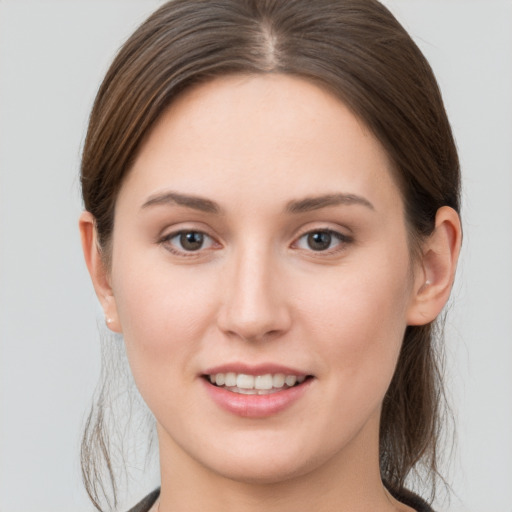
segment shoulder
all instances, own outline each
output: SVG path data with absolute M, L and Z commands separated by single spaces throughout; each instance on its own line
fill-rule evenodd
M 153 491 L 139 502 L 139 503 L 129 510 L 128 512 L 149 512 L 150 509 L 154 504 L 159 496 L 160 492 L 160 488 Z

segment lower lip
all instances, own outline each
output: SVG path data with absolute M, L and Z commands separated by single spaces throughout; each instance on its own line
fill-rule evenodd
M 242 417 L 253 418 L 265 418 L 279 413 L 290 407 L 294 403 L 299 400 L 309 387 L 311 383 L 312 379 L 308 378 L 301 384 L 282 391 L 272 393 L 265 395 L 249 395 L 236 393 L 220 387 L 215 386 L 205 379 L 203 379 L 207 391 L 215 403 L 225 410 L 231 413 Z

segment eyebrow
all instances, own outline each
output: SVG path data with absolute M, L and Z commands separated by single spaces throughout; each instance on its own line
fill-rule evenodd
M 220 214 L 222 211 L 218 204 L 208 199 L 197 196 L 188 195 L 174 192 L 166 192 L 161 194 L 157 194 L 149 197 L 147 201 L 142 205 L 142 209 L 158 205 L 178 205 L 201 211 L 207 213 Z
M 365 198 L 357 195 L 351 194 L 338 193 L 312 197 L 307 197 L 303 199 L 291 201 L 287 204 L 286 209 L 287 213 L 302 213 L 327 207 L 342 205 L 353 205 L 355 204 L 364 206 L 372 210 L 375 210 L 373 204 Z
M 327 194 L 319 196 L 307 197 L 303 199 L 289 201 L 285 208 L 285 213 L 298 214 L 333 206 L 358 204 L 375 211 L 373 204 L 365 198 L 354 194 L 336 193 L 338 194 Z M 143 209 L 153 206 L 166 205 L 178 205 L 197 210 L 202 212 L 214 214 L 221 214 L 223 211 L 221 207 L 213 201 L 199 196 L 189 195 L 170 191 L 163 193 L 154 195 L 149 197 L 142 206 Z

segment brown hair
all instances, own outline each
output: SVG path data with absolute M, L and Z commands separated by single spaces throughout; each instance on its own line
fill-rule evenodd
M 164 5 L 139 27 L 121 49 L 107 73 L 98 93 L 93 109 L 83 152 L 81 179 L 85 208 L 95 216 L 100 243 L 108 259 L 116 197 L 141 144 L 159 117 L 180 92 L 198 83 L 228 74 L 284 73 L 312 81 L 336 95 L 372 130 L 391 158 L 402 194 L 413 247 L 433 230 L 436 211 L 445 204 L 459 211 L 460 176 L 457 152 L 438 86 L 429 65 L 414 42 L 389 11 L 376 0 L 175 0 Z M 434 347 L 433 325 L 407 327 L 396 371 L 383 405 L 380 435 L 380 458 L 382 479 L 391 490 L 399 491 L 412 470 L 422 462 L 433 484 L 437 473 L 437 454 L 443 393 L 440 368 L 440 351 Z M 94 503 L 101 510 L 94 482 L 101 478 L 89 462 L 96 440 L 101 453 L 103 435 L 90 435 L 94 429 L 101 432 L 91 416 L 84 438 L 82 466 L 87 489 Z M 108 450 L 103 450 L 103 456 L 109 468 Z M 109 473 L 115 492 L 115 477 Z

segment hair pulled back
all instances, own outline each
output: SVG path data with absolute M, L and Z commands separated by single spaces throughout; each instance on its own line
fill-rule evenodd
M 94 215 L 100 244 L 108 265 L 116 198 L 140 146 L 159 117 L 180 93 L 196 84 L 229 74 L 283 73 L 312 81 L 338 97 L 361 119 L 380 141 L 394 165 L 395 177 L 402 193 L 412 247 L 433 231 L 437 209 L 446 205 L 459 211 L 460 172 L 457 153 L 439 89 L 430 67 L 415 43 L 389 11 L 376 0 L 175 0 L 164 5 L 140 26 L 119 51 L 98 92 L 91 115 L 82 157 L 81 182 L 85 208 Z M 383 405 L 380 434 L 381 477 L 391 490 L 399 491 L 412 469 L 422 462 L 429 476 L 435 476 L 443 391 L 440 375 L 440 356 L 433 335 L 433 324 L 407 327 L 396 371 Z M 93 435 L 98 429 L 91 416 L 84 437 L 87 445 L 82 453 L 82 466 L 87 489 L 97 508 L 101 510 L 95 483 L 100 477 L 90 459 L 95 444 L 102 445 L 104 435 Z M 115 495 L 115 483 L 106 451 L 98 446 L 109 470 Z

